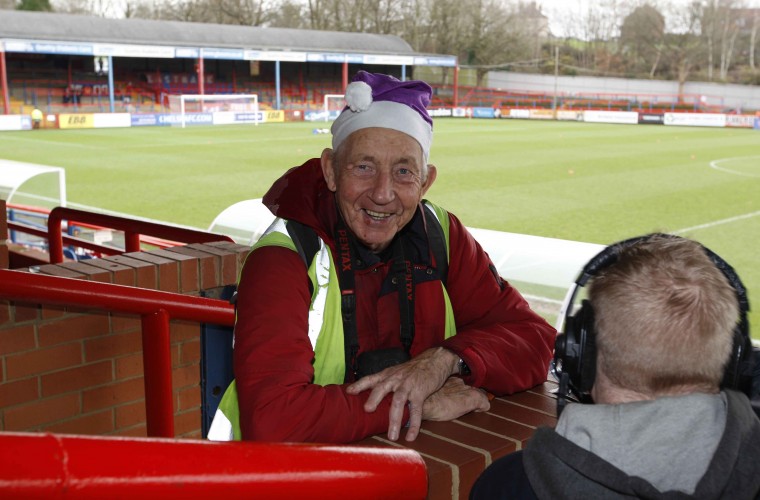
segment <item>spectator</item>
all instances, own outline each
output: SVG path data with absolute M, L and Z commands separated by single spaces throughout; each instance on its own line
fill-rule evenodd
M 562 362 L 562 385 L 568 377 L 578 396 L 584 397 L 588 387 L 594 404 L 570 404 L 561 413 L 556 429 L 538 429 L 524 450 L 499 459 L 486 469 L 471 490 L 470 499 L 648 498 L 755 499 L 760 491 L 760 424 L 745 394 L 726 387 L 747 389 L 750 346 L 746 320 L 747 305 L 743 286 L 731 268 L 714 254 L 692 240 L 666 235 L 650 235 L 611 246 L 587 265 L 584 274 L 591 278 L 588 299 L 566 325 L 566 333 L 557 337 L 555 358 Z
M 234 352 L 235 382 L 220 405 L 229 422 L 218 412 L 208 437 L 284 441 L 352 442 L 387 430 L 390 440 L 398 440 L 402 427 L 409 426 L 404 439 L 415 440 L 423 420 L 447 420 L 490 408 L 486 390 L 498 395 L 523 390 L 545 381 L 555 330 L 531 309 L 519 293 L 499 276 L 489 258 L 457 218 L 422 198 L 438 176 L 436 167 L 427 163 L 432 137 L 432 121 L 426 110 L 432 89 L 422 81 L 402 82 L 392 77 L 360 71 L 346 90 L 347 106 L 332 127 L 332 148 L 278 179 L 263 200 L 278 218 L 247 258 L 240 277 Z M 236 431 L 236 393 L 239 398 L 239 435 Z
M 31 113 L 31 116 L 33 129 L 39 129 L 41 126 L 43 118 L 43 112 L 39 109 L 35 107 Z

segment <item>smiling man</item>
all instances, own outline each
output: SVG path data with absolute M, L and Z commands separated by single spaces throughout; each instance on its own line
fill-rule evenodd
M 234 355 L 235 384 L 227 391 L 208 436 L 211 440 L 236 438 L 271 441 L 353 442 L 384 431 L 395 441 L 406 426 L 405 440 L 415 440 L 423 420 L 446 420 L 489 408 L 488 392 L 498 395 L 523 390 L 545 381 L 555 330 L 532 310 L 518 292 L 499 276 L 487 255 L 456 217 L 423 198 L 438 174 L 428 160 L 432 136 L 432 120 L 426 110 L 432 90 L 424 81 L 400 81 L 390 76 L 360 71 L 346 90 L 347 106 L 332 126 L 332 148 L 278 179 L 263 199 L 277 219 L 248 256 L 239 280 Z

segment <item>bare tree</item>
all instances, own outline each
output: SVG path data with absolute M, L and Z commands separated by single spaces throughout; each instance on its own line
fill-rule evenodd
M 609 69 L 611 59 L 610 53 L 615 51 L 614 41 L 618 36 L 622 17 L 626 8 L 625 3 L 617 0 L 601 0 L 597 2 L 589 2 L 585 10 L 572 11 L 563 18 L 564 31 L 568 36 L 566 42 L 568 53 L 575 54 L 577 68 L 581 70 L 606 73 Z M 573 38 L 577 42 L 572 42 Z
M 403 0 L 400 5 L 400 14 L 398 22 L 397 34 L 410 44 L 414 49 L 420 52 L 433 52 L 432 48 L 434 35 L 429 21 L 431 18 L 432 0 Z
M 300 2 L 292 0 L 283 0 L 278 7 L 272 14 L 270 25 L 274 27 L 289 28 L 296 28 L 301 29 L 309 26 L 305 18 L 305 6 Z
M 467 63 L 476 66 L 477 86 L 482 86 L 484 76 L 494 67 L 506 63 L 514 64 L 519 61 L 527 61 L 533 58 L 530 43 L 530 33 L 524 28 L 517 10 L 506 9 L 493 0 L 484 0 L 478 3 L 478 9 L 472 3 L 468 12 L 469 23 L 472 27 L 466 48 L 468 59 Z
M 725 80 L 733 58 L 735 44 L 739 31 L 739 24 L 736 18 L 738 11 L 739 3 L 733 0 L 710 0 L 703 6 L 702 21 L 702 35 L 705 40 L 707 55 L 707 74 L 708 80 L 712 81 L 714 77 L 715 59 L 718 60 L 719 79 Z
M 666 34 L 663 58 L 668 65 L 673 78 L 677 79 L 679 99 L 683 99 L 684 91 L 684 86 L 697 62 L 704 55 L 703 46 L 700 39 L 700 22 L 702 18 L 702 7 L 699 1 L 694 1 L 686 8 L 673 9 L 670 13 L 679 32 L 671 32 Z

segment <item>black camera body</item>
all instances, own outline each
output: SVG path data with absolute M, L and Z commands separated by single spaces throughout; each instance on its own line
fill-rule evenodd
M 396 347 L 364 352 L 359 355 L 357 359 L 357 367 L 356 380 L 368 375 L 377 373 L 389 367 L 406 362 L 412 358 L 404 347 Z

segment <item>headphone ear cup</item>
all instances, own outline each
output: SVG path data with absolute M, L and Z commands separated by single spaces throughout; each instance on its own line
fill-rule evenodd
M 732 352 L 725 369 L 721 387 L 733 389 L 744 393 L 751 397 L 752 391 L 752 374 L 754 367 L 754 356 L 751 342 L 748 336 L 739 325 L 734 331 Z
M 595 381 L 596 371 L 596 344 L 595 317 L 593 308 L 588 300 L 583 300 L 581 308 L 576 316 L 578 334 L 580 349 L 578 368 L 578 377 L 576 382 L 576 386 L 581 394 L 588 394 L 591 390 Z
M 561 367 L 561 373 L 566 374 L 569 380 L 569 389 L 578 399 L 585 402 L 589 400 L 588 394 L 593 386 L 596 372 L 596 352 L 593 309 L 589 301 L 584 300 L 578 312 L 574 315 L 567 318 L 565 322 L 565 332 L 557 336 L 555 343 L 555 363 Z

